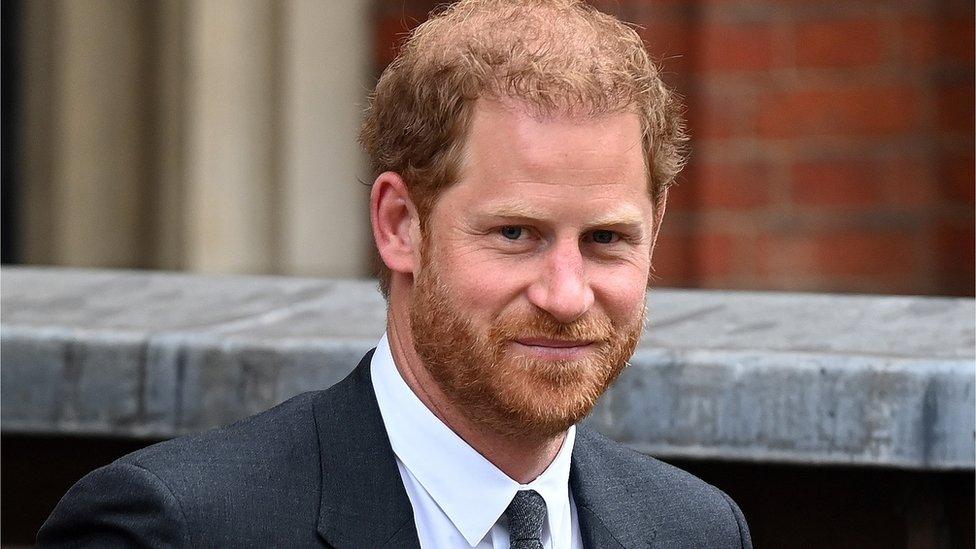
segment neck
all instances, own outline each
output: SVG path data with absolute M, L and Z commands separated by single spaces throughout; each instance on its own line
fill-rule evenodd
M 466 416 L 464 411 L 453 403 L 430 375 L 413 345 L 409 327 L 409 314 L 391 303 L 388 318 L 388 339 L 395 364 L 401 376 L 413 392 L 435 416 L 496 467 L 515 481 L 526 484 L 538 477 L 554 460 L 565 438 L 565 431 L 553 437 L 513 437 L 490 431 Z

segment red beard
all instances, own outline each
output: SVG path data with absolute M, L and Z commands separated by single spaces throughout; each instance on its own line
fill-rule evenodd
M 643 327 L 644 307 L 640 308 L 631 322 L 623 326 L 616 325 L 606 316 L 589 313 L 570 324 L 562 324 L 543 312 L 496 318 L 487 330 L 479 331 L 466 317 L 464 309 L 452 300 L 450 288 L 445 285 L 432 265 L 423 265 L 415 286 L 411 314 L 411 327 L 414 345 L 426 368 L 445 394 L 469 419 L 494 433 L 513 438 L 553 437 L 584 418 L 592 409 L 598 399 L 625 367 L 637 344 Z M 555 340 L 592 341 L 592 347 L 583 357 L 564 360 L 546 360 L 521 354 L 514 349 L 515 339 L 536 338 Z

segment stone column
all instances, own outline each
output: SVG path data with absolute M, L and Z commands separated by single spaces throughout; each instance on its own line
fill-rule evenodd
M 52 117 L 52 156 L 51 215 L 52 260 L 56 263 L 75 266 L 131 267 L 141 264 L 146 249 L 145 230 L 144 186 L 147 176 L 147 153 L 145 149 L 146 113 L 143 94 L 145 4 L 126 0 L 61 1 L 54 6 L 58 40 L 56 53 L 52 58 L 54 67 L 53 110 L 38 115 Z
M 278 106 L 276 42 L 280 4 L 261 0 L 200 0 L 188 3 L 188 88 L 186 120 L 186 221 L 185 234 L 186 268 L 205 272 L 244 272 L 259 273 L 273 271 L 277 252 L 276 191 L 278 171 L 276 113 Z
M 17 195 L 17 206 L 19 210 L 19 247 L 22 261 L 27 264 L 50 264 L 54 262 L 52 214 L 52 179 L 54 123 L 52 114 L 55 97 L 53 64 L 55 49 L 52 38 L 55 34 L 56 5 L 50 0 L 22 3 L 21 62 L 22 69 L 19 95 L 22 99 L 17 130 L 20 154 L 17 160 L 17 171 L 21 181 Z
M 320 1 L 216 0 L 162 0 L 152 3 L 123 0 L 40 0 L 24 4 L 23 120 L 17 132 L 24 152 L 21 158 L 24 261 L 30 264 L 155 268 L 201 271 L 347 276 L 365 276 L 369 260 L 368 188 L 356 180 L 366 175 L 356 137 L 368 85 L 370 41 L 367 0 Z
M 360 276 L 367 274 L 370 233 L 368 215 L 368 187 L 356 179 L 367 176 L 357 136 L 368 85 L 371 40 L 368 30 L 368 0 L 347 0 L 325 3 L 318 0 L 294 0 L 284 4 L 282 129 L 282 267 L 284 272 L 305 275 Z
M 157 0 L 154 4 L 156 47 L 153 53 L 152 63 L 155 69 L 154 80 L 154 105 L 155 125 L 151 147 L 154 153 L 155 176 L 153 188 L 150 192 L 151 200 L 153 255 L 147 267 L 170 270 L 180 270 L 186 267 L 187 204 L 186 195 L 188 176 L 186 169 L 189 118 L 185 110 L 188 103 L 188 60 L 187 27 L 188 3 L 183 0 Z

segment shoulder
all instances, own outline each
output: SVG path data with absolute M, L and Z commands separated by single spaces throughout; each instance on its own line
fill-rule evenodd
M 646 485 L 649 489 L 660 490 L 676 490 L 675 496 L 683 500 L 710 500 L 722 499 L 718 489 L 686 471 L 634 450 L 603 435 L 589 428 L 580 427 L 577 432 L 576 446 L 581 450 L 573 456 L 590 461 L 592 466 L 601 468 L 608 477 L 619 479 L 627 479 L 635 485 Z
M 629 516 L 631 520 L 645 523 L 648 529 L 652 529 L 655 545 L 671 547 L 699 546 L 720 547 L 752 547 L 746 522 L 738 506 L 729 496 L 716 487 L 681 469 L 617 443 L 590 429 L 582 427 L 578 430 L 576 444 L 580 451 L 573 454 L 579 463 L 577 470 L 595 478 L 580 480 L 584 486 L 595 481 L 607 486 L 618 486 L 617 496 L 624 494 L 629 500 Z
M 172 468 L 187 469 L 192 464 L 198 472 L 222 468 L 252 469 L 264 465 L 272 465 L 281 459 L 288 458 L 296 448 L 316 441 L 312 411 L 313 401 L 322 398 L 323 391 L 300 394 L 270 409 L 227 426 L 198 434 L 180 437 L 153 445 L 123 457 L 118 462 L 139 466 L 167 476 Z
M 42 527 L 37 537 L 39 546 L 71 546 L 86 538 L 112 547 L 114 539 L 124 545 L 166 546 L 187 546 L 195 539 L 219 540 L 226 532 L 239 532 L 277 522 L 314 522 L 318 499 L 318 442 L 312 411 L 313 403 L 325 393 L 321 391 L 297 396 L 267 411 L 229 426 L 197 435 L 181 437 L 144 448 L 90 473 L 69 490 Z

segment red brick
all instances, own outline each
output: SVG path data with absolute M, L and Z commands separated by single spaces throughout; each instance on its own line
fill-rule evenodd
M 796 163 L 792 170 L 792 196 L 796 204 L 816 208 L 856 208 L 862 210 L 880 209 L 894 207 L 900 210 L 923 211 L 933 207 L 940 199 L 935 170 L 923 157 L 909 158 L 900 156 L 892 158 L 875 159 L 850 158 Z
M 940 21 L 938 36 L 941 44 L 941 53 L 945 58 L 963 63 L 971 69 L 973 65 L 974 55 L 974 33 L 976 29 L 974 25 L 974 11 L 969 11 L 966 17 L 962 17 Z M 970 2 L 970 10 L 972 10 L 972 6 Z
M 627 1 L 622 2 L 619 0 L 587 0 L 587 3 L 591 5 L 599 11 L 612 15 L 623 20 L 626 20 L 630 10 L 626 10 Z
M 974 16 L 971 10 L 968 15 L 955 18 L 943 16 L 915 16 L 906 18 L 901 25 L 901 57 L 907 64 L 916 66 L 933 65 L 937 66 L 956 65 L 972 68 L 974 56 Z
M 681 19 L 663 17 L 648 21 L 638 21 L 639 26 L 636 30 L 643 40 L 651 58 L 662 64 L 666 71 L 685 75 L 689 70 L 691 62 L 690 50 L 690 40 L 693 34 L 689 24 Z
M 719 89 L 706 89 L 692 99 L 688 113 L 689 132 L 695 139 L 711 138 L 722 139 L 731 137 L 754 136 L 756 129 L 756 96 L 751 92 L 731 92 Z
M 941 168 L 940 172 L 945 199 L 952 203 L 972 205 L 976 202 L 976 170 L 974 170 L 974 158 L 971 154 L 961 156 L 943 158 L 940 164 Z
M 438 12 L 442 9 L 456 0 L 450 0 L 446 2 L 439 0 L 406 0 L 384 1 L 382 0 L 373 2 L 373 7 L 376 13 L 383 15 L 402 15 L 415 16 L 421 20 L 426 19 L 427 14 L 436 9 Z
M 749 236 L 718 232 L 706 232 L 696 236 L 693 243 L 695 255 L 695 265 L 694 274 L 696 279 L 709 278 L 719 278 L 739 273 L 745 268 L 752 266 L 756 247 L 755 239 Z
M 795 57 L 797 65 L 801 67 L 841 67 L 869 65 L 878 63 L 884 56 L 884 44 L 882 40 L 879 19 L 866 19 L 864 20 L 843 20 L 804 22 L 798 24 L 795 30 Z
M 938 34 L 938 26 L 931 18 L 921 17 L 910 17 L 903 20 L 900 26 L 901 49 L 899 59 L 909 66 L 922 66 L 930 64 L 938 58 L 940 46 L 937 38 Z
M 668 222 L 666 218 L 662 231 L 659 235 L 652 260 L 653 272 L 652 286 L 688 286 L 691 280 L 692 268 L 692 253 L 693 249 L 688 236 L 668 231 Z
M 976 238 L 974 238 L 973 223 L 971 219 L 968 223 L 954 223 L 944 222 L 937 228 L 937 255 L 941 272 L 957 280 L 961 279 L 967 281 L 972 289 L 974 272 L 976 272 L 976 262 L 974 258 L 976 246 Z
M 711 276 L 729 275 L 732 271 L 734 263 L 733 251 L 734 241 L 728 234 L 706 233 L 700 235 L 695 239 L 696 267 L 696 275 L 705 274 Z
M 410 15 L 402 13 L 398 13 L 380 17 L 374 26 L 374 58 L 378 68 L 382 70 L 394 59 L 410 31 L 425 20 L 425 16 L 417 14 Z
M 692 184 L 679 178 L 679 183 L 674 185 L 669 188 L 666 208 L 667 208 L 667 216 L 690 211 L 695 209 L 694 194 L 694 188 Z M 690 167 L 683 173 L 689 173 Z
M 758 257 L 757 266 L 760 276 L 766 279 L 781 279 L 786 275 L 795 277 L 800 274 L 808 273 L 814 269 L 812 258 L 813 252 L 806 234 L 764 234 L 759 238 L 757 253 Z
M 770 26 L 759 23 L 744 23 L 734 24 L 706 21 L 698 31 L 699 45 L 699 53 L 698 68 L 707 71 L 746 71 L 765 70 L 773 67 L 775 63 L 774 34 Z
M 795 203 L 802 206 L 825 207 L 865 207 L 876 206 L 883 202 L 882 184 L 872 162 L 853 160 L 828 160 L 816 162 L 807 162 L 796 164 L 792 170 L 792 197 Z
M 806 89 L 793 92 L 769 93 L 759 101 L 758 127 L 761 134 L 768 137 L 818 136 L 870 136 L 908 133 L 916 129 L 920 96 L 915 90 L 903 87 L 844 87 L 846 88 Z
M 738 163 L 720 162 L 710 162 L 697 165 L 697 169 L 692 175 L 699 207 L 705 209 L 749 210 L 762 207 L 770 203 L 768 164 L 758 162 Z
M 816 276 L 821 277 L 842 277 L 861 276 L 876 277 L 881 280 L 901 279 L 915 272 L 922 261 L 916 254 L 915 236 L 905 232 L 882 232 L 834 231 L 815 234 L 811 233 L 765 236 L 759 243 L 761 272 L 773 275 L 787 274 L 794 277 Z
M 974 109 L 974 96 L 976 92 L 972 83 L 944 87 L 938 91 L 938 110 L 939 126 L 943 131 L 964 133 L 972 136 L 974 129 L 974 117 L 976 113 Z
M 916 254 L 913 239 L 904 234 L 879 232 L 875 233 L 848 232 L 836 234 L 819 240 L 815 243 L 815 256 L 818 268 L 826 274 L 839 275 L 867 275 L 882 276 L 915 271 L 914 266 L 920 264 L 920 259 Z
M 895 206 L 922 210 L 934 206 L 939 198 L 939 184 L 935 168 L 926 159 L 898 157 L 881 161 L 875 176 L 881 181 L 888 203 Z

